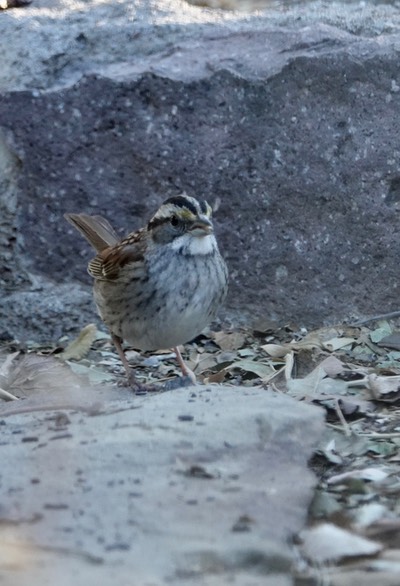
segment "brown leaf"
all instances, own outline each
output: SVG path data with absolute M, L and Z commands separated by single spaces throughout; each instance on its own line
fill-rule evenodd
M 223 369 L 218 372 L 212 374 L 207 377 L 207 382 L 212 383 L 222 383 L 226 377 L 228 373 L 226 369 Z
M 97 330 L 96 326 L 93 324 L 89 324 L 83 328 L 77 338 L 73 340 L 59 356 L 65 360 L 80 360 L 87 355 L 90 349 L 92 344 L 96 338 Z
M 45 357 L 32 353 L 23 356 L 13 361 L 10 369 L 7 375 L 2 381 L 2 388 L 11 393 L 19 398 L 26 397 L 32 393 L 43 392 L 50 392 L 79 385 L 79 380 L 64 363 L 51 356 Z
M 212 332 L 211 337 L 214 341 L 222 350 L 227 351 L 239 350 L 238 349 L 243 347 L 246 339 L 244 334 L 240 332 Z

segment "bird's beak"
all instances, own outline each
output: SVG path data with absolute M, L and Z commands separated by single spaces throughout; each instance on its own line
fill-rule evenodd
M 213 226 L 211 220 L 205 216 L 199 216 L 195 221 L 191 227 L 189 231 L 190 231 L 191 235 L 200 237 L 208 235 L 213 232 Z

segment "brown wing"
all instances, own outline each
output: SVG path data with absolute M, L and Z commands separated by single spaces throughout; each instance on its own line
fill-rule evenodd
M 128 264 L 132 264 L 132 280 L 135 279 L 135 272 L 142 275 L 143 269 L 144 254 L 146 247 L 146 231 L 143 229 L 130 235 L 125 239 L 119 243 L 102 250 L 94 259 L 89 262 L 88 270 L 92 277 L 103 280 L 115 280 L 121 275 L 121 270 Z M 135 263 L 137 263 L 137 267 L 134 267 Z

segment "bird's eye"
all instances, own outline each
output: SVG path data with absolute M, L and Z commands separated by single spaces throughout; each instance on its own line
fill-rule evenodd
M 173 227 L 177 227 L 178 226 L 180 222 L 179 223 L 179 218 L 175 215 L 173 215 L 170 220 L 170 222 Z

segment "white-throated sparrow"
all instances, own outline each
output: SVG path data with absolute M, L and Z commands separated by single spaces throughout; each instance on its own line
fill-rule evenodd
M 88 272 L 94 279 L 94 298 L 101 318 L 109 329 L 116 348 L 125 368 L 129 382 L 136 390 L 142 387 L 134 376 L 125 356 L 121 344 L 124 340 L 138 350 L 156 350 L 173 348 L 184 375 L 189 373 L 181 357 L 178 346 L 196 337 L 215 316 L 219 306 L 225 297 L 227 289 L 227 267 L 220 254 L 214 234 L 211 218 L 212 210 L 208 203 L 185 195 L 180 195 L 166 200 L 145 227 L 129 235 L 121 241 L 107 220 L 100 217 L 83 214 L 65 214 L 65 218 L 80 231 L 98 253 L 89 263 Z

